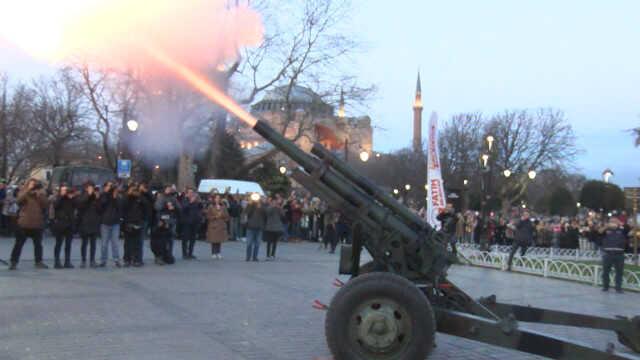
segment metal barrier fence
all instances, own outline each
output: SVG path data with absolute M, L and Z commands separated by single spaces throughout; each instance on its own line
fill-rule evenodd
M 599 250 L 562 249 L 557 248 L 537 247 L 529 247 L 526 253 L 526 257 L 533 258 L 542 258 L 563 260 L 584 261 L 593 261 L 597 262 L 601 261 L 601 254 Z M 492 253 L 509 254 L 511 250 L 511 245 L 492 245 L 488 251 Z M 460 243 L 456 246 L 460 249 L 465 249 L 483 251 L 480 245 L 464 243 Z M 630 264 L 636 264 L 633 254 L 625 254 L 625 263 Z
M 513 271 L 553 278 L 562 279 L 592 284 L 594 286 L 602 286 L 602 266 L 594 264 L 589 264 L 549 258 L 527 256 L 523 257 L 515 256 L 513 260 L 512 267 Z M 491 268 L 502 270 L 506 270 L 507 268 L 509 254 L 502 252 L 489 252 L 477 250 L 467 247 L 459 248 L 459 253 L 472 265 Z M 629 290 L 640 291 L 640 276 L 636 272 L 625 270 L 623 278 L 623 288 Z M 614 270 L 611 274 L 610 284 L 614 284 Z

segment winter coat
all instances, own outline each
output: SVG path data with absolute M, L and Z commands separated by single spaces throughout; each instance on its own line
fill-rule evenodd
M 147 206 L 146 199 L 142 196 L 128 195 L 125 199 L 123 207 L 124 211 L 123 213 L 124 217 L 123 221 L 125 225 L 125 231 L 127 227 L 141 227 L 146 219 L 147 210 Z
M 454 235 L 456 231 L 457 217 L 456 215 L 447 211 L 445 211 L 437 215 L 437 220 L 441 222 L 442 231 L 450 235 Z
M 215 205 L 210 205 L 206 210 L 205 214 L 207 222 L 206 240 L 211 243 L 219 244 L 227 240 L 228 238 L 226 222 L 229 218 L 229 214 L 223 205 L 220 209 L 216 209 Z
M 533 223 L 529 220 L 521 220 L 516 226 L 515 236 L 515 240 L 520 244 L 527 245 L 531 245 L 534 238 L 535 229 Z
M 61 232 L 71 231 L 73 229 L 75 217 L 75 207 L 74 200 L 67 196 L 62 197 L 55 197 L 53 202 L 54 214 L 52 230 L 56 233 Z
M 103 192 L 99 198 L 99 205 L 101 220 L 101 224 L 110 225 L 108 226 L 120 224 L 122 217 L 123 205 L 123 201 L 120 195 L 114 198 L 111 192 L 107 193 Z
M 181 210 L 181 217 L 180 219 L 182 224 L 189 225 L 196 225 L 200 224 L 201 220 L 201 206 L 199 201 L 192 202 L 185 200 L 182 205 Z
M 77 198 L 76 199 L 76 207 L 78 211 L 79 223 L 78 231 L 82 235 L 95 235 L 100 233 L 100 221 L 101 219 L 99 211 L 99 200 L 97 192 L 90 195 L 84 193 Z
M 43 191 L 28 191 L 25 189 L 18 193 L 17 202 L 20 207 L 17 223 L 19 227 L 25 229 L 38 230 L 44 228 L 44 212 L 47 208 L 48 202 L 46 195 Z
M 602 249 L 606 252 L 623 253 L 626 246 L 626 238 L 622 229 L 612 229 L 608 228 L 605 232 L 602 242 Z
M 268 206 L 265 210 L 266 221 L 265 226 L 265 231 L 274 232 L 282 232 L 283 230 L 282 217 L 284 216 L 284 212 L 282 208 L 275 206 Z
M 255 203 L 250 203 L 245 210 L 247 217 L 247 225 L 246 225 L 248 229 L 257 230 L 263 230 L 265 226 L 266 217 L 265 215 L 265 211 L 264 207 L 260 206 Z

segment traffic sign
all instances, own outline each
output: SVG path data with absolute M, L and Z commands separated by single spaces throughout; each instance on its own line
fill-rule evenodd
M 117 161 L 117 172 L 118 178 L 121 178 L 126 179 L 131 177 L 131 168 L 132 164 L 131 160 L 119 159 Z

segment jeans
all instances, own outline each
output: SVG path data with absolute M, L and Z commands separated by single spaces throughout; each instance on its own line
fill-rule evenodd
M 90 260 L 92 263 L 95 262 L 96 246 L 96 234 L 84 234 L 80 237 L 82 238 L 81 250 L 82 262 L 86 262 L 87 256 L 87 244 L 90 248 Z
M 258 229 L 251 229 L 247 228 L 247 237 L 246 258 L 247 262 L 252 259 L 257 260 L 260 243 L 262 239 L 262 230 Z
M 120 224 L 108 225 L 103 224 L 100 226 L 101 234 L 101 259 L 104 264 L 108 258 L 108 247 L 111 243 L 112 255 L 114 261 L 119 261 L 119 253 L 118 244 L 120 228 Z
M 229 219 L 230 225 L 230 236 L 231 240 L 236 241 L 237 241 L 241 234 L 240 231 L 240 218 L 238 217 L 233 217 Z
M 609 289 L 611 267 L 615 268 L 615 284 L 616 290 L 621 290 L 622 284 L 625 257 L 623 252 L 604 252 L 602 261 L 603 263 L 603 272 L 602 277 L 603 285 L 603 289 Z
M 70 262 L 70 257 L 73 234 L 72 229 L 69 228 L 58 232 L 55 236 L 56 241 L 54 249 L 54 258 L 57 264 L 60 260 L 60 253 L 63 242 L 65 246 L 65 263 Z
M 196 234 L 197 224 L 183 224 L 182 229 L 182 254 L 183 258 L 189 257 L 193 256 L 193 252 L 196 239 Z
M 23 246 L 29 236 L 32 240 L 34 245 L 34 252 L 35 262 L 38 263 L 42 262 L 43 251 L 42 242 L 42 229 L 26 229 L 18 227 L 16 230 L 16 238 L 14 246 L 12 251 L 11 258 L 11 263 L 18 264 Z

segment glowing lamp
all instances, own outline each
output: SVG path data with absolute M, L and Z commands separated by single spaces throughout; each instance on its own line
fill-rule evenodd
M 126 124 L 127 127 L 129 131 L 133 132 L 137 131 L 138 127 L 139 127 L 139 123 L 135 120 L 128 120 Z

